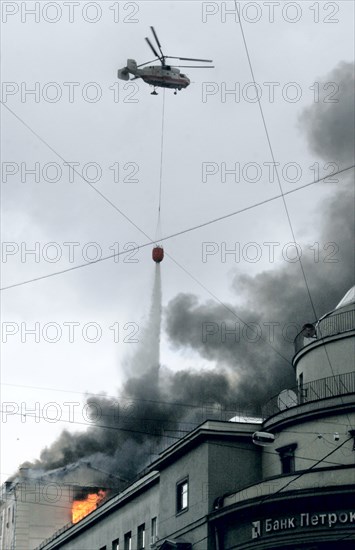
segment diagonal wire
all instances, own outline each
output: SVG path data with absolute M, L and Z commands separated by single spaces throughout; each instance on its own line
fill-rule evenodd
M 120 214 L 124 218 L 140 232 L 144 234 L 149 239 L 148 235 L 144 233 L 140 227 L 132 220 L 107 197 L 79 172 L 75 167 L 71 167 L 74 173 L 75 173 L 86 183 L 106 202 Z M 0 101 L 3 106 L 17 119 L 40 141 L 47 147 L 59 158 L 65 163 L 68 161 L 57 151 L 44 139 L 34 130 L 18 115 L 9 107 L 2 101 Z

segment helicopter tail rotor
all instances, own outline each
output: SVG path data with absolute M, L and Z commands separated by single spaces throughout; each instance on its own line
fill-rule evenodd
M 125 68 L 121 69 L 118 70 L 117 75 L 118 79 L 128 81 L 130 77 L 129 76 L 129 72 L 126 66 Z

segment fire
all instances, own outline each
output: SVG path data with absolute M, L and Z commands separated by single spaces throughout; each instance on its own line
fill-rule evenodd
M 97 508 L 106 495 L 106 491 L 100 490 L 98 491 L 100 492 L 87 495 L 86 499 L 82 500 L 74 500 L 72 507 L 72 523 L 76 523 L 78 522 L 90 513 Z

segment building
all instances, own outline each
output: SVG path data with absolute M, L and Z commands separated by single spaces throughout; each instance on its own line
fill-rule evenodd
M 140 550 L 147 548 L 162 550 L 245 550 L 249 549 L 322 550 L 353 548 L 355 539 L 355 373 L 354 362 L 355 340 L 355 304 L 353 288 L 333 311 L 322 317 L 315 325 L 307 324 L 296 338 L 293 364 L 295 371 L 295 387 L 283 391 L 265 405 L 263 423 L 208 420 L 160 454 L 142 477 L 74 525 L 57 533 L 39 546 L 37 550 Z
M 263 429 L 276 437 L 273 444 L 262 448 L 262 477 L 258 483 L 244 486 L 242 490 L 226 493 L 215 503 L 216 510 L 209 515 L 210 526 L 215 529 L 217 540 L 216 549 L 254 549 L 323 550 L 353 548 L 355 539 L 355 503 L 354 499 L 355 479 L 355 372 L 354 364 L 355 338 L 355 308 L 353 287 L 334 310 L 321 318 L 315 325 L 306 325 L 295 341 L 295 355 L 293 359 L 297 384 L 293 390 L 283 392 L 266 405 Z

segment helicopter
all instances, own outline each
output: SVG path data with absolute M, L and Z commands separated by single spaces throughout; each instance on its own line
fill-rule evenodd
M 122 80 L 135 80 L 140 78 L 148 84 L 155 87 L 151 95 L 158 95 L 156 87 L 168 88 L 175 89 L 174 94 L 176 95 L 178 90 L 186 88 L 191 82 L 187 75 L 180 72 L 179 68 L 213 68 L 213 66 L 181 65 L 170 65 L 166 64 L 166 59 L 177 59 L 181 61 L 196 61 L 204 63 L 212 63 L 212 60 L 199 59 L 182 57 L 167 56 L 163 53 L 159 39 L 153 26 L 150 26 L 151 30 L 155 39 L 160 55 L 147 36 L 145 39 L 153 53 L 156 56 L 154 60 L 137 65 L 135 59 L 127 59 L 127 65 L 123 68 L 118 70 L 117 77 Z M 161 65 L 155 65 L 145 66 L 157 60 L 160 60 Z M 135 77 L 130 79 L 130 74 Z M 144 69 L 139 68 L 146 66 Z

